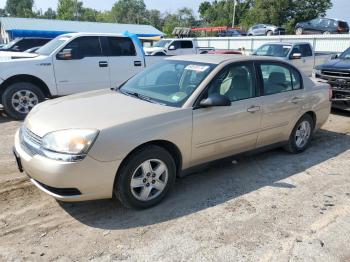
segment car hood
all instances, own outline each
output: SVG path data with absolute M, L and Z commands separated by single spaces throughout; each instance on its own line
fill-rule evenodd
M 150 53 L 158 51 L 164 51 L 164 48 L 158 47 L 145 47 L 144 50 L 146 53 Z
M 0 51 L 0 55 L 1 59 L 2 57 L 19 58 L 31 58 L 36 57 L 39 55 L 34 53 L 17 52 L 4 51 Z
M 335 60 L 330 60 L 323 64 L 318 67 L 320 69 L 337 69 L 346 70 L 350 70 L 350 59 L 333 59 Z
M 113 126 L 120 125 L 140 119 L 154 116 L 177 110 L 177 108 L 170 107 L 152 103 L 122 94 L 114 90 L 103 90 L 83 93 L 47 101 L 39 105 L 32 110 L 26 119 L 24 125 L 34 133 L 41 137 L 49 133 L 54 131 L 74 128 L 79 129 L 85 128 L 102 130 Z

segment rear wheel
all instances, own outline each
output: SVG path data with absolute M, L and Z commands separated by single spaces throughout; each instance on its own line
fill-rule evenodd
M 314 127 L 314 123 L 312 118 L 310 115 L 306 114 L 299 120 L 295 126 L 289 139 L 288 144 L 285 148 L 288 152 L 295 153 L 300 153 L 306 150 L 310 143 L 312 138 Z
M 303 33 L 303 28 L 299 27 L 300 28 L 297 28 L 295 32 L 297 36 L 298 35 L 302 35 Z
M 148 208 L 153 206 L 162 201 L 174 184 L 176 176 L 176 168 L 174 160 L 168 151 L 158 146 L 150 145 L 138 151 L 131 155 L 118 173 L 114 189 L 114 193 L 124 206 L 131 208 Z
M 35 84 L 28 82 L 19 82 L 10 85 L 6 88 L 2 96 L 2 103 L 4 107 L 6 113 L 11 117 L 17 120 L 23 120 L 26 116 L 32 109 L 35 106 L 41 102 L 44 101 L 45 97 L 42 91 Z

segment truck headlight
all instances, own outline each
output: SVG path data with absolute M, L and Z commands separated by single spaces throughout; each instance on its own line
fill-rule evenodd
M 51 133 L 44 136 L 42 140 L 42 146 L 43 152 L 47 157 L 58 160 L 67 161 L 77 161 L 83 159 L 86 155 L 93 144 L 97 137 L 99 132 L 98 130 L 82 129 L 71 129 L 67 130 L 56 131 Z
M 319 69 L 313 69 L 312 77 L 316 78 L 316 77 L 321 75 L 321 70 Z

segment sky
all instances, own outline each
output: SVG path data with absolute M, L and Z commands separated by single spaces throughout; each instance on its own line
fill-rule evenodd
M 197 14 L 199 4 L 205 0 L 144 0 L 146 4 L 148 9 L 157 9 L 163 12 L 167 11 L 172 12 L 177 10 L 177 9 L 185 6 L 193 9 Z M 342 19 L 350 22 L 350 0 L 333 0 L 333 8 L 327 13 L 328 17 Z M 116 1 L 117 0 L 81 0 L 84 4 L 85 7 L 89 7 L 94 8 L 98 10 L 109 10 Z M 36 9 L 40 9 L 45 10 L 50 7 L 56 9 L 58 0 L 35 0 Z M 0 8 L 3 8 L 5 6 L 6 0 L 0 0 Z

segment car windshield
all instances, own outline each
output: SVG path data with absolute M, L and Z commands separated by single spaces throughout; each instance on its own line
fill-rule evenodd
M 180 61 L 168 60 L 153 66 L 132 78 L 121 86 L 123 87 L 118 89 L 121 93 L 139 98 L 148 101 L 174 107 L 181 107 L 209 74 L 216 65 L 211 64 L 194 62 L 188 61 Z
M 70 36 L 61 36 L 52 40 L 40 48 L 34 53 L 36 53 L 40 55 L 49 55 L 55 51 L 56 49 L 69 40 Z
M 170 44 L 171 40 L 161 40 L 156 42 L 155 42 L 153 46 L 156 47 L 165 47 Z
M 282 45 L 270 44 L 266 44 L 257 49 L 254 53 L 254 55 L 261 56 L 265 56 L 282 57 L 286 57 L 290 51 L 292 47 L 291 45 Z
M 339 57 L 341 59 L 350 59 L 350 48 L 349 48 L 343 52 Z

